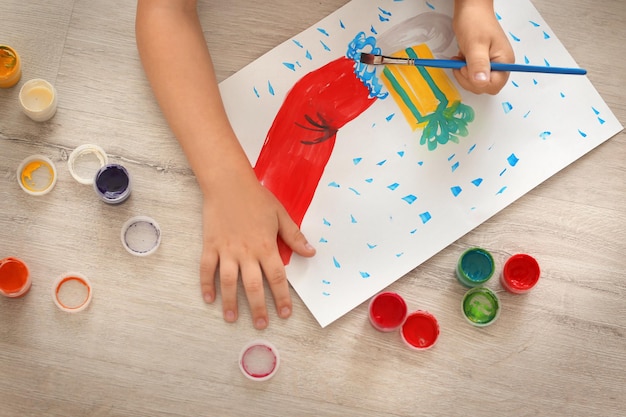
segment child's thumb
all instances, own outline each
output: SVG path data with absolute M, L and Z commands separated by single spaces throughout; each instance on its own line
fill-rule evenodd
M 491 65 L 489 57 L 489 50 L 480 48 L 476 49 L 476 48 L 465 56 L 467 65 L 468 77 L 470 83 L 477 88 L 482 88 L 489 84 L 491 75 Z
M 304 235 L 286 211 L 285 211 L 279 215 L 279 229 L 278 231 L 279 235 L 286 245 L 292 249 L 296 253 L 301 256 L 310 257 L 314 255 L 316 251 L 308 242 Z

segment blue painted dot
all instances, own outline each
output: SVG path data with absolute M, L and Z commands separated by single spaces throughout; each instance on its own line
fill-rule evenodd
M 473 145 L 469 148 L 468 153 L 469 154 L 475 149 L 477 145 L 475 144 Z
M 528 21 L 535 27 L 538 27 L 541 26 L 537 23 L 533 21 Z
M 516 42 L 520 42 L 521 39 L 514 35 L 513 33 L 509 32 L 510 37 Z
M 584 139 L 585 137 L 586 139 L 587 135 L 586 133 L 579 129 L 578 132 Z
M 294 39 L 293 41 L 298 47 L 303 48 L 303 45 L 298 41 Z
M 365 278 L 370 278 L 370 274 L 366 272 L 362 271 L 359 272 L 362 278 L 367 279 Z
M 326 280 L 322 280 L 322 283 L 326 285 L 330 285 L 331 283 L 331 282 Z
M 356 218 L 352 215 L 350 215 L 351 221 L 351 223 L 356 224 L 357 222 Z
M 333 259 L 333 263 L 336 268 L 341 268 L 341 265 L 340 264 L 334 256 Z
M 365 179 L 366 182 L 371 183 L 374 181 L 373 178 L 369 178 Z
M 496 194 L 498 195 L 501 194 L 503 194 L 503 193 L 507 188 L 507 186 L 502 187 Z
M 508 114 L 513 108 L 512 104 L 509 102 L 504 102 L 502 103 L 502 107 L 503 109 L 505 114 Z
M 425 212 L 420 214 L 420 218 L 423 224 L 425 224 L 431 220 L 432 218 L 430 212 Z
M 405 153 L 404 151 L 398 151 L 397 153 L 401 158 L 404 157 Z
M 550 39 L 550 36 L 547 32 L 543 31 L 544 40 L 545 39 Z
M 518 159 L 514 153 L 507 158 L 507 160 L 508 162 L 511 167 L 514 167 L 519 161 L 519 157 Z
M 362 160 L 362 158 L 360 157 L 355 157 L 357 158 L 353 158 L 353 163 L 354 165 L 358 165 Z
M 478 187 L 482 184 L 483 180 L 482 178 L 477 178 L 471 181 L 473 185 L 476 185 L 474 186 Z
M 401 199 L 403 200 L 409 204 L 413 204 L 417 199 L 417 197 L 411 194 L 410 194 L 406 196 Z
M 454 197 L 456 197 L 462 192 L 462 188 L 459 186 L 453 186 L 452 188 L 451 186 L 451 191 Z
M 255 94 L 257 98 L 261 96 L 260 95 L 256 87 L 253 88 L 254 94 Z
M 388 122 L 392 120 L 394 118 L 395 114 L 396 113 L 392 113 L 386 117 L 386 121 Z
M 359 191 L 352 187 L 349 187 L 349 190 L 353 192 L 356 195 L 361 195 Z
M 383 160 L 379 162 L 375 165 L 381 166 L 384 165 L 387 161 L 388 160 Z
M 541 139 L 546 140 L 550 137 L 552 133 L 549 131 L 544 131 L 539 135 Z
M 289 69 L 293 71 L 295 71 L 295 65 L 291 63 L 285 62 L 283 62 L 283 65 Z
M 273 87 L 270 81 L 268 81 L 268 89 L 269 93 L 273 96 L 275 95 L 275 92 Z
M 373 249 L 377 247 L 379 245 L 375 244 L 367 243 L 367 245 L 369 249 Z
M 322 46 L 326 51 L 330 51 L 331 50 L 324 42 L 320 40 L 320 42 Z
M 312 53 L 311 55 L 310 51 L 307 50 L 305 56 L 308 60 L 312 60 L 313 59 L 312 57 Z
M 328 240 L 322 237 L 323 238 L 320 238 L 319 242 L 322 243 L 328 243 Z
M 323 218 L 323 224 L 326 226 L 331 226 L 331 224 L 327 219 Z
M 329 34 L 325 29 L 321 28 L 317 28 L 318 32 L 319 32 L 324 35 L 328 37 L 329 35 Z
M 340 188 L 340 185 L 337 183 L 333 181 L 334 182 L 329 183 L 328 186 L 331 187 L 336 188 Z
M 458 169 L 459 165 L 459 162 L 457 162 L 453 164 L 451 168 L 452 172 L 454 172 Z
M 394 184 L 390 184 L 387 188 L 391 190 L 396 190 L 399 186 L 399 184 L 397 183 L 392 183 Z

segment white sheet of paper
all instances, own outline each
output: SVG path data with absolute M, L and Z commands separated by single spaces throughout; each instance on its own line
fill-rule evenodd
M 323 328 L 389 285 L 483 222 L 545 180 L 620 131 L 622 127 L 589 81 L 586 76 L 520 73 L 512 73 L 508 83 L 498 96 L 477 96 L 458 88 L 463 102 L 475 110 L 475 120 L 469 124 L 469 134 L 457 143 L 449 142 L 430 151 L 420 143 L 421 130 L 412 131 L 392 97 L 381 99 L 338 131 L 334 150 L 300 227 L 317 251 L 316 257 L 306 259 L 293 255 L 287 269 L 289 281 Z M 402 21 L 426 12 L 452 16 L 452 2 L 441 0 L 425 2 L 382 0 L 354 0 L 317 24 L 274 49 L 223 82 L 220 86 L 230 120 L 251 162 L 256 161 L 268 131 L 290 88 L 304 75 L 345 54 L 348 45 L 359 31 L 381 39 Z M 523 0 L 514 1 L 496 1 L 497 15 L 515 50 L 517 63 L 566 67 L 578 66 L 530 2 Z M 456 55 L 456 42 L 437 54 L 441 59 Z M 391 48 L 388 35 L 383 46 Z M 384 54 L 396 52 L 383 49 Z

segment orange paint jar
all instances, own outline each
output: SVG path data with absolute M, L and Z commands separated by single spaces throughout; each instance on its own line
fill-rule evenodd
M 17 84 L 21 77 L 21 61 L 17 52 L 12 48 L 6 45 L 0 45 L 0 88 L 9 88 Z
M 19 259 L 12 257 L 8 257 L 0 260 L 0 294 L 10 298 L 15 298 L 23 296 L 30 290 L 31 284 L 31 280 L 28 268 L 24 262 Z

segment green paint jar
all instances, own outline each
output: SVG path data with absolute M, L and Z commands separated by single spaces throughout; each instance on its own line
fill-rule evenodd
M 476 287 L 467 291 L 462 300 L 462 311 L 464 316 L 469 323 L 478 327 L 484 327 L 493 324 L 499 316 L 500 310 L 500 301 L 497 295 L 491 289 L 484 287 Z

